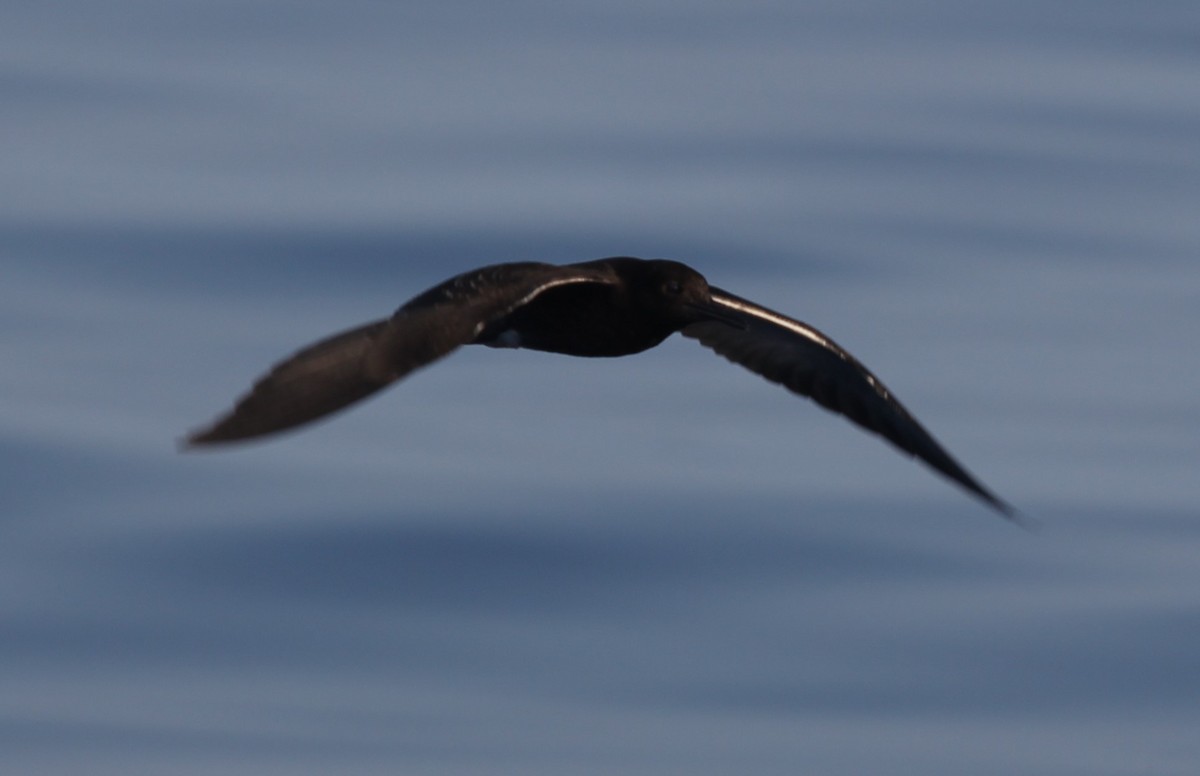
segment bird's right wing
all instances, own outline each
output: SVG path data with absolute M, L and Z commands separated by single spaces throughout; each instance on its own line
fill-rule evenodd
M 487 326 L 550 288 L 571 283 L 610 283 L 612 278 L 597 270 L 583 267 L 527 263 L 492 265 L 454 277 L 407 302 L 392 317 L 365 324 L 311 344 L 282 361 L 260 378 L 229 412 L 207 427 L 193 432 L 183 441 L 187 447 L 254 438 L 288 429 L 322 418 L 361 400 L 472 341 Z
M 712 300 L 742 326 L 734 326 L 718 321 L 705 321 L 689 324 L 681 332 L 684 336 L 696 339 L 720 355 L 845 417 L 867 430 L 880 435 L 908 454 L 917 457 L 1009 517 L 1013 516 L 1012 509 L 988 490 L 960 465 L 892 394 L 882 382 L 854 357 L 815 328 L 717 288 L 710 287 Z

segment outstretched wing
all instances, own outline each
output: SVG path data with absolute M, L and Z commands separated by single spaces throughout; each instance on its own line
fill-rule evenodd
M 1011 507 L 994 495 L 953 459 L 933 437 L 870 371 L 840 346 L 814 328 L 717 288 L 710 287 L 713 302 L 743 324 L 743 329 L 716 321 L 705 321 L 689 324 L 681 333 L 700 342 L 731 361 L 845 416 L 860 426 L 883 437 L 908 454 L 917 457 L 1010 518 L 1015 517 Z
M 363 399 L 474 340 L 483 329 L 550 288 L 571 283 L 611 283 L 613 278 L 598 270 L 584 267 L 526 263 L 493 265 L 456 276 L 409 301 L 390 318 L 371 322 L 309 345 L 271 368 L 229 412 L 209 426 L 192 433 L 183 441 L 188 447 L 253 438 L 289 429 L 326 416 Z

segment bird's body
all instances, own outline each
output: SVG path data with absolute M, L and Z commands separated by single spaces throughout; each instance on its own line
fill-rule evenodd
M 568 282 L 544 291 L 482 329 L 474 342 L 494 347 L 515 347 L 585 357 L 616 357 L 641 352 L 657 345 L 686 322 L 685 317 L 664 315 L 660 306 L 641 304 L 634 297 L 641 281 L 655 282 L 646 271 L 654 266 L 624 263 L 637 260 L 619 259 L 574 266 L 583 271 L 575 277 L 593 276 L 583 282 Z M 540 265 L 539 269 L 553 277 L 562 269 L 553 265 Z
M 467 344 L 518 347 L 584 357 L 615 357 L 646 351 L 677 331 L 758 374 L 839 413 L 922 460 L 1008 516 L 1012 510 L 965 471 L 867 369 L 842 348 L 814 328 L 712 286 L 695 270 L 679 262 L 619 257 L 575 264 L 510 263 L 488 266 L 458 275 L 413 298 L 391 316 L 316 342 L 273 367 L 227 415 L 187 439 L 188 445 L 204 445 L 253 438 L 298 426 L 344 408 Z

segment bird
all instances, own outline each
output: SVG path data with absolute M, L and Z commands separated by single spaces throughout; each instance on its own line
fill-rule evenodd
M 497 263 L 459 274 L 410 299 L 391 315 L 318 340 L 276 364 L 223 416 L 184 437 L 183 448 L 190 449 L 259 438 L 300 426 L 344 409 L 467 345 L 528 349 L 584 357 L 617 357 L 644 352 L 677 332 L 758 375 L 843 416 L 923 462 L 1007 518 L 1016 520 L 1016 511 L 960 465 L 869 369 L 818 329 L 709 284 L 700 272 L 678 261 L 622 256 L 562 265 L 534 262 Z

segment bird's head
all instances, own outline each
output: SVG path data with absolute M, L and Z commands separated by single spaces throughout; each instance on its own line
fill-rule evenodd
M 686 265 L 675 261 L 657 259 L 644 262 L 646 277 L 637 286 L 646 297 L 642 302 L 666 314 L 681 326 L 701 321 L 717 320 L 739 328 L 744 328 L 744 324 L 729 312 L 713 301 L 708 284 L 703 275 Z

